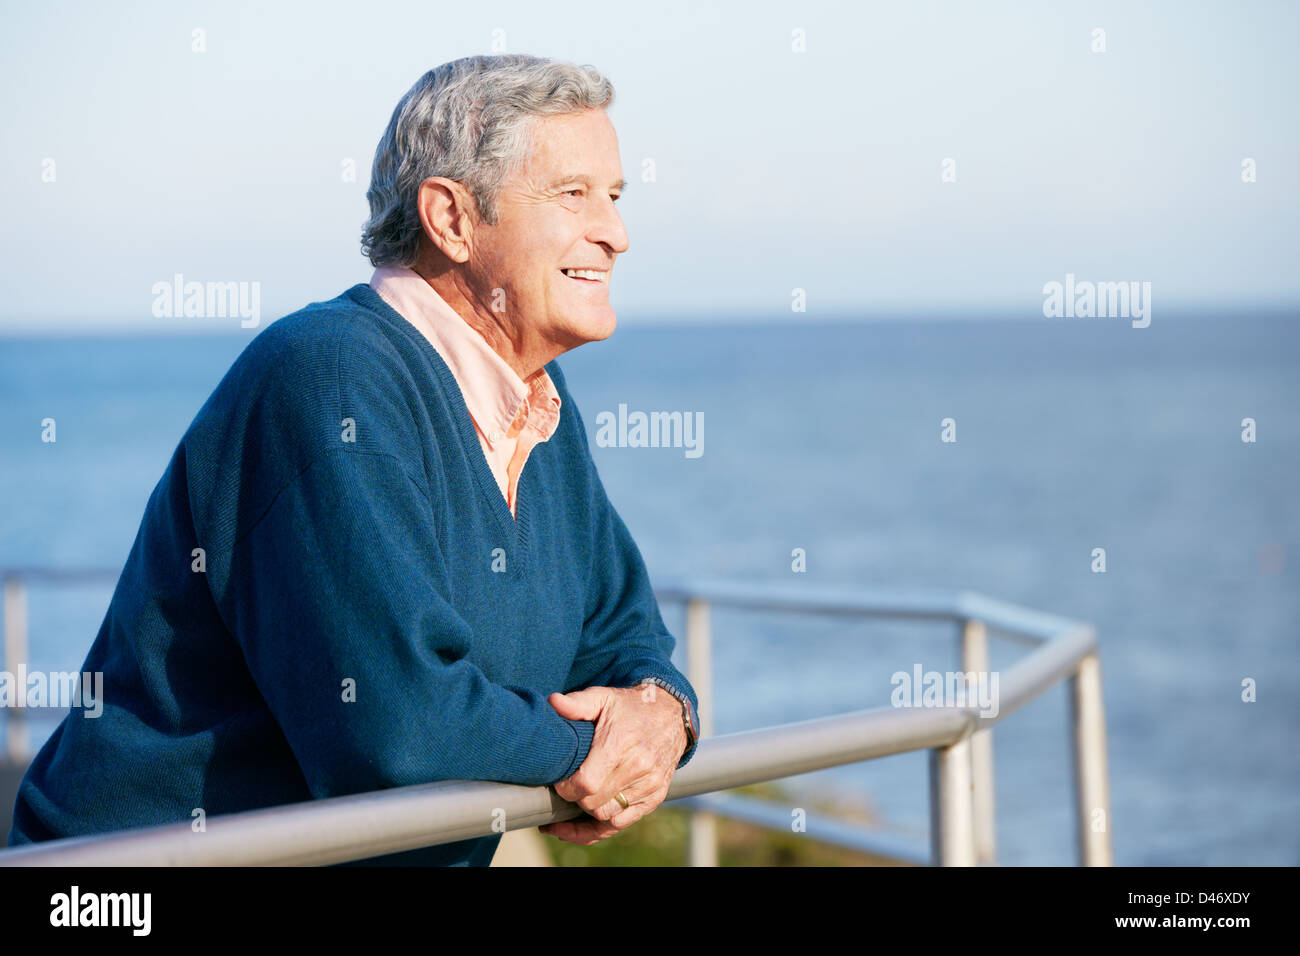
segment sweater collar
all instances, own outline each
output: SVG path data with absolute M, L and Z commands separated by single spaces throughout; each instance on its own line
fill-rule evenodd
M 546 441 L 553 435 L 559 423 L 561 400 L 551 378 L 543 367 L 525 383 L 506 361 L 492 349 L 483 336 L 467 322 L 415 271 L 405 267 L 383 266 L 376 269 L 368 285 L 403 318 L 427 338 L 447 365 L 464 395 L 468 411 L 491 448 L 509 436 L 513 425 L 532 428 Z

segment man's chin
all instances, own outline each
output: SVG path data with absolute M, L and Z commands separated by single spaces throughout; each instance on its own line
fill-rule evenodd
M 616 329 L 617 323 L 617 317 L 611 309 L 606 315 L 596 318 L 591 318 L 572 326 L 579 343 L 601 341 L 610 337 Z

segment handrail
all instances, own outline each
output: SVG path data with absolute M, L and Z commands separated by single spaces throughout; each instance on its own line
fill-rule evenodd
M 716 606 L 730 606 L 751 609 L 834 615 L 961 621 L 981 620 L 1008 637 L 1035 645 L 1079 624 L 1070 619 L 1027 609 L 970 592 L 954 592 L 938 590 L 891 590 L 824 587 L 811 588 L 786 584 L 758 584 L 720 580 L 702 579 L 694 582 L 670 581 L 654 588 L 660 601 L 684 602 L 698 598 Z
M 1111 864 L 1104 728 L 1096 634 L 1089 625 L 966 593 L 821 590 L 715 581 L 657 587 L 660 600 L 683 601 L 698 611 L 714 604 L 790 611 L 950 620 L 962 624 L 963 662 L 987 660 L 983 645 L 985 628 L 1035 644 L 1034 649 L 1001 676 L 998 713 L 983 715 L 974 707 L 878 708 L 720 736 L 701 739 L 692 762 L 674 775 L 668 801 L 921 749 L 931 750 L 932 860 L 950 866 L 992 861 L 991 749 L 972 748 L 974 741 L 991 746 L 991 727 L 1063 679 L 1071 681 L 1079 855 L 1085 865 Z M 480 781 L 444 781 L 210 817 L 201 833 L 185 822 L 57 840 L 0 851 L 0 865 L 286 865 L 339 863 L 575 818 L 583 812 L 550 789 Z M 697 617 L 693 626 L 707 634 L 707 617 Z
M 209 817 L 204 832 L 195 832 L 187 822 L 26 845 L 0 852 L 0 865 L 96 866 L 247 865 L 324 865 L 472 838 L 581 816 L 581 808 L 560 798 L 553 789 L 488 782 L 445 781 Z M 947 745 L 970 734 L 973 724 L 969 716 L 952 710 L 904 711 L 887 707 L 701 740 L 693 761 L 674 775 L 668 799 L 672 800 L 772 779 L 773 764 L 786 776 L 927 747 Z

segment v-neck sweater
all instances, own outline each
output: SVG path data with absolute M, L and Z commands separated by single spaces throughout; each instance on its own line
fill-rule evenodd
M 377 268 L 368 285 L 391 307 L 429 340 L 456 380 L 474 425 L 482 450 L 513 515 L 517 506 L 517 481 L 533 448 L 540 442 L 549 440 L 558 426 L 562 403 L 544 366 L 524 381 L 508 362 L 497 353 L 482 334 L 455 311 L 424 277 L 408 267 L 384 266 Z
M 261 807 L 442 780 L 465 779 L 548 786 L 574 774 L 590 751 L 595 724 L 559 717 L 546 697 L 592 686 L 629 687 L 658 676 L 699 702 L 685 677 L 670 661 L 675 641 L 664 626 L 642 557 L 598 477 L 579 412 L 556 361 L 545 366 L 563 403 L 553 438 L 536 446 L 519 480 L 517 516 L 512 514 L 486 461 L 457 381 L 431 344 L 366 284 L 358 284 L 331 301 L 317 302 L 268 326 L 245 348 L 190 424 L 152 494 L 100 630 L 81 670 L 104 673 L 102 714 L 73 709 L 38 753 L 20 787 L 9 843 L 15 844 L 207 817 Z M 368 863 L 487 865 L 500 835 L 364 860 Z

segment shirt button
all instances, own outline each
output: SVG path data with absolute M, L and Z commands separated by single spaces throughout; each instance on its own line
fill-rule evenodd
M 494 442 L 500 440 L 501 436 L 501 432 L 497 431 L 493 431 L 489 436 L 490 440 Z

